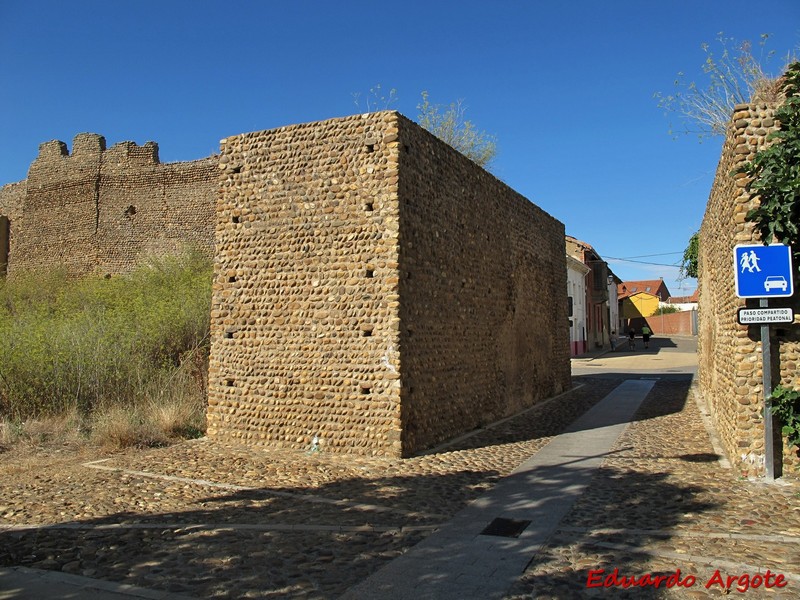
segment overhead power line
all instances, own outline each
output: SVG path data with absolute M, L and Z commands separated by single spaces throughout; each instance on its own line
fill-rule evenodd
M 613 260 L 623 262 L 627 262 L 639 264 L 644 264 L 649 265 L 671 267 L 678 267 L 680 262 L 680 261 L 671 264 L 659 263 L 644 261 L 635 260 L 627 258 L 609 257 L 605 257 L 609 260 Z
M 617 260 L 625 260 L 642 258 L 646 258 L 660 256 L 672 255 L 679 254 L 683 254 L 683 250 L 678 252 L 671 252 L 655 254 L 642 255 L 622 258 L 614 258 Z

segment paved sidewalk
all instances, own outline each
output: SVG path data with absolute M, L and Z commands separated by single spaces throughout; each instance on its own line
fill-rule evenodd
M 655 382 L 630 380 L 624 382 L 603 400 L 486 494 L 456 515 L 447 525 L 344 595 L 341 600 L 367 600 L 378 597 L 389 600 L 416 600 L 454 598 L 501 598 L 521 575 L 532 558 L 550 536 L 592 479 L 594 473 Z M 516 538 L 481 533 L 493 522 L 497 525 L 525 527 Z

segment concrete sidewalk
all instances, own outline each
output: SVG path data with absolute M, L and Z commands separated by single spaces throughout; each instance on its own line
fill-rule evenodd
M 488 492 L 459 513 L 447 525 L 346 593 L 343 600 L 355 600 L 376 598 L 389 599 L 502 598 L 583 492 L 616 440 L 653 386 L 655 381 L 627 380 L 546 446 Z M 522 532 L 509 531 L 516 527 Z M 519 537 L 505 537 L 516 533 Z

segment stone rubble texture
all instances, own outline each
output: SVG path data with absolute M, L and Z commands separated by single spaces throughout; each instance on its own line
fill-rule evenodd
M 74 137 L 71 155 L 62 141 L 52 141 L 41 144 L 37 158 L 32 162 L 26 181 L 0 187 L 0 213 L 11 221 L 11 233 L 8 272 L 9 277 L 43 268 L 64 267 L 70 275 L 77 276 L 93 273 L 116 274 L 128 272 L 148 257 L 177 252 L 188 246 L 213 256 L 214 215 L 217 192 L 216 175 L 217 157 L 211 157 L 193 162 L 165 163 L 159 162 L 157 145 L 152 141 L 140 146 L 132 142 L 122 142 L 106 149 L 105 139 L 97 134 L 83 133 Z
M 393 110 L 239 135 L 221 141 L 219 198 L 216 215 L 216 252 L 212 307 L 208 423 L 209 436 L 289 448 L 322 448 L 329 451 L 404 457 L 514 413 L 570 388 L 563 225 L 438 139 Z
M 201 439 L 172 446 L 105 455 L 95 450 L 82 455 L 62 448 L 45 457 L 23 449 L 6 453 L 0 467 L 0 566 L 18 565 L 82 575 L 164 592 L 178 592 L 199 598 L 337 598 L 397 556 L 407 551 L 541 448 L 619 384 L 621 379 L 579 377 L 572 391 L 436 452 L 402 460 L 261 447 Z M 507 595 L 506 599 L 619 597 L 716 598 L 726 595 L 719 587 L 707 590 L 702 586 L 718 568 L 727 576 L 770 569 L 791 579 L 786 589 L 750 590 L 746 598 L 795 598 L 800 580 L 800 517 L 796 485 L 772 485 L 739 477 L 735 470 L 721 467 L 705 429 L 690 381 L 660 380 L 605 460 L 592 483 Z M 616 568 L 623 574 L 672 573 L 677 569 L 698 579 L 690 589 L 586 589 L 590 570 Z
M 511 414 L 570 387 L 563 225 L 466 158 L 396 112 L 384 112 L 238 135 L 221 141 L 221 155 L 191 162 L 161 164 L 156 143 L 123 142 L 106 149 L 104 137 L 86 133 L 75 136 L 70 154 L 62 141 L 43 142 L 25 181 L 0 187 L 0 213 L 10 225 L 8 277 L 41 268 L 64 267 L 70 275 L 126 273 L 150 256 L 170 254 L 188 245 L 215 257 L 208 433 L 278 447 L 308 448 L 316 443 L 331 451 L 405 456 Z
M 758 198 L 747 191 L 748 177 L 736 171 L 770 143 L 767 136 L 779 128 L 774 118 L 775 106 L 762 103 L 737 105 L 730 123 L 700 232 L 699 261 L 699 380 L 727 454 L 745 476 L 764 474 L 763 394 L 760 326 L 742 326 L 737 323 L 737 308 L 758 306 L 757 301 L 736 298 L 733 259 L 733 250 L 736 245 L 761 243 L 759 235 L 745 218 L 748 211 L 758 205 Z M 773 362 L 780 366 L 773 369 L 772 386 L 779 384 L 800 387 L 800 372 L 797 368 L 800 351 L 800 323 L 796 315 L 793 325 L 770 326 Z M 795 474 L 800 463 L 796 448 L 789 447 L 783 442 L 783 468 L 787 475 Z M 770 307 L 791 306 L 796 314 L 800 314 L 800 301 L 795 293 L 794 298 L 770 299 Z

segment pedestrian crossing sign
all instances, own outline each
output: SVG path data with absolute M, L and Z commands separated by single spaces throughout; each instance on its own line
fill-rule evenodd
M 756 298 L 789 297 L 794 293 L 792 258 L 790 247 L 782 244 L 770 245 L 737 245 L 734 249 L 734 265 L 736 296 L 742 298 Z

